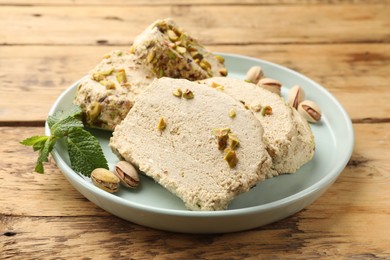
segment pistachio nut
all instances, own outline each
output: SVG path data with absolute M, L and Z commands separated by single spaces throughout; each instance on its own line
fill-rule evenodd
M 312 101 L 308 100 L 303 100 L 298 106 L 298 111 L 301 115 L 304 118 L 309 122 L 314 123 L 318 122 L 321 118 L 321 115 L 322 113 L 318 105 Z
M 298 85 L 296 85 L 290 89 L 288 95 L 288 104 L 296 109 L 298 109 L 298 105 L 304 100 L 305 96 L 304 90 Z
M 245 81 L 250 82 L 256 84 L 258 83 L 260 79 L 264 77 L 264 74 L 262 68 L 259 66 L 252 66 L 247 72 L 245 79 Z
M 224 157 L 224 160 L 227 161 L 228 164 L 230 168 L 234 168 L 237 165 L 238 161 L 237 155 L 235 151 L 234 151 L 229 148 L 228 147 L 225 151 L 226 153 Z
M 161 131 L 165 130 L 165 129 L 167 125 L 165 121 L 164 117 L 160 117 L 159 121 L 157 125 L 157 130 Z
M 88 121 L 92 122 L 96 120 L 100 114 L 101 112 L 102 107 L 100 103 L 95 101 L 95 102 L 92 103 L 89 110 L 87 112 L 87 116 L 89 120 Z
M 228 74 L 228 72 L 226 68 L 223 68 L 219 69 L 219 72 L 221 76 L 227 76 Z
M 102 168 L 97 168 L 92 171 L 91 175 L 91 179 L 94 185 L 108 192 L 113 193 L 117 192 L 119 188 L 120 179 L 113 173 L 110 171 L 106 169 Z
M 194 98 L 194 94 L 191 90 L 187 89 L 183 92 L 182 97 L 185 99 L 192 99 Z
M 280 96 L 281 94 L 281 88 L 282 84 L 278 81 L 274 79 L 268 78 L 263 78 L 258 81 L 257 85 L 278 95 Z
M 125 186 L 129 188 L 136 188 L 139 184 L 139 176 L 137 170 L 135 169 L 133 165 L 126 161 L 119 161 L 116 165 L 114 171 L 115 175 L 119 178 L 121 183 Z

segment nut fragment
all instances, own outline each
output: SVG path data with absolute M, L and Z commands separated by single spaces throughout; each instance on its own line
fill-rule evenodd
M 104 80 L 105 78 L 105 77 L 102 73 L 98 72 L 96 72 L 92 74 L 92 79 L 99 82 L 100 81 Z
M 88 121 L 91 122 L 95 121 L 98 116 L 100 115 L 102 107 L 100 103 L 95 101 L 95 102 L 92 103 L 88 111 L 87 112 Z
M 221 76 L 227 76 L 228 74 L 228 72 L 226 68 L 223 68 L 219 69 L 219 72 Z
M 272 115 L 272 107 L 268 106 L 266 106 L 261 109 L 261 114 L 264 116 L 268 115 Z
M 217 55 L 214 57 L 222 64 L 224 64 L 225 60 L 224 57 Z
M 261 78 L 257 84 L 259 86 L 276 94 L 280 96 L 281 94 L 281 88 L 282 84 L 278 81 L 274 79 L 268 78 Z
M 160 131 L 166 130 L 165 129 L 167 125 L 164 118 L 162 117 L 161 116 L 157 125 L 157 129 Z
M 217 128 L 212 130 L 213 136 L 214 134 L 217 138 L 218 149 L 220 150 L 224 150 L 226 148 L 229 135 L 228 135 L 230 132 L 230 128 Z
M 238 160 L 236 152 L 228 148 L 225 152 L 226 152 L 226 156 L 225 154 L 224 159 L 225 160 L 227 161 L 230 168 L 233 168 L 237 165 L 238 161 Z
M 318 122 L 321 118 L 321 115 L 322 113 L 318 105 L 312 101 L 308 100 L 303 100 L 298 106 L 298 111 L 302 116 L 304 118 L 309 122 L 314 123 Z
M 229 133 L 228 136 L 228 146 L 233 150 L 237 148 L 235 147 L 237 147 L 239 143 L 238 138 L 236 134 Z
M 256 84 L 258 83 L 260 79 L 264 77 L 264 74 L 262 68 L 259 66 L 252 66 L 248 71 L 245 78 L 245 81 L 250 82 Z
M 262 108 L 261 104 L 257 103 L 250 106 L 250 107 L 252 111 L 257 112 L 261 111 Z
M 182 95 L 182 90 L 179 88 L 177 89 L 172 92 L 173 95 L 177 97 L 181 97 Z
M 99 82 L 100 84 L 106 87 L 106 89 L 115 89 L 116 87 L 115 88 L 115 83 L 111 81 L 105 80 L 103 80 Z
M 94 185 L 108 192 L 112 193 L 117 192 L 119 188 L 119 184 L 120 180 L 115 174 L 108 170 L 103 168 L 97 168 L 92 171 L 91 175 L 91 179 Z
M 110 68 L 112 69 L 109 69 L 105 71 L 101 71 L 100 73 L 105 76 L 107 76 L 111 75 L 114 70 L 114 68 Z
M 171 41 L 175 41 L 178 40 L 178 37 L 176 33 L 172 30 L 167 30 L 167 32 L 166 32 L 168 36 L 168 37 Z
M 230 118 L 232 118 L 236 117 L 236 110 L 232 108 L 233 109 L 230 109 L 228 114 Z
M 304 100 L 305 96 L 305 94 L 303 90 L 299 85 L 295 85 L 295 86 L 291 88 L 288 94 L 288 104 L 296 109 L 298 109 L 298 105 Z
M 192 99 L 194 98 L 194 94 L 191 90 L 187 89 L 186 89 L 182 95 L 183 98 L 188 99 Z
M 126 74 L 124 69 L 120 69 L 116 74 L 116 77 L 119 83 L 122 84 L 128 81 L 127 80 Z
M 211 85 L 211 87 L 216 89 L 222 91 L 224 90 L 224 86 L 221 85 L 215 82 L 212 82 Z
M 139 176 L 137 171 L 134 167 L 133 165 L 126 161 L 120 161 L 116 164 L 114 174 L 119 178 L 121 183 L 125 186 L 129 188 L 136 188 L 139 184 Z
M 153 51 L 149 53 L 146 58 L 147 63 L 152 63 L 152 62 L 155 57 L 155 51 L 154 53 Z
M 186 52 L 186 48 L 181 46 L 177 46 L 176 49 L 177 52 L 181 54 L 187 53 Z

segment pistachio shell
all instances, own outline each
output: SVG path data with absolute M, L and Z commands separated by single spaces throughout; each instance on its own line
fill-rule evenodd
M 250 82 L 256 84 L 258 83 L 260 79 L 264 77 L 264 74 L 261 67 L 259 66 L 252 66 L 248 71 L 245 78 L 245 81 Z
M 295 85 L 295 86 L 291 88 L 288 94 L 288 104 L 296 109 L 298 109 L 298 105 L 304 100 L 305 96 L 304 90 L 298 85 Z
M 312 101 L 308 100 L 303 100 L 298 106 L 298 111 L 301 115 L 304 118 L 309 122 L 314 123 L 318 122 L 321 118 L 322 114 L 321 110 L 317 104 Z
M 281 94 L 281 88 L 282 84 L 278 81 L 274 79 L 268 78 L 261 78 L 257 84 L 259 86 L 280 96 Z
M 102 168 L 97 168 L 92 171 L 91 175 L 91 179 L 94 185 L 108 192 L 113 193 L 118 191 L 120 179 L 113 173 L 106 169 Z
M 133 165 L 126 161 L 120 161 L 116 164 L 114 173 L 120 180 L 123 185 L 129 188 L 136 188 L 139 184 L 139 176 L 137 171 L 134 167 Z

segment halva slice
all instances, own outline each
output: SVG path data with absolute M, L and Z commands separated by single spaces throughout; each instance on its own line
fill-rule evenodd
M 243 106 L 252 111 L 261 124 L 264 130 L 263 139 L 266 145 L 267 150 L 271 156 L 273 161 L 273 168 L 279 174 L 296 172 L 300 167 L 312 159 L 315 147 L 314 138 L 310 126 L 300 116 L 296 111 L 286 104 L 284 100 L 279 96 L 255 85 L 238 79 L 219 77 L 214 77 L 200 82 L 214 88 L 218 88 L 238 101 L 242 102 Z
M 214 89 L 203 87 L 196 83 L 181 79 L 164 78 L 156 79 L 145 92 L 137 96 L 135 104 L 126 117 L 116 128 L 110 141 L 110 145 L 114 153 L 135 165 L 142 171 L 181 199 L 187 208 L 193 210 L 222 210 L 227 208 L 230 201 L 239 194 L 245 192 L 265 178 L 271 169 L 272 161 L 264 146 L 262 139 L 263 130 L 260 123 L 251 112 L 245 109 L 241 104 L 231 97 Z M 235 110 L 236 115 L 233 119 L 228 114 L 231 109 Z
M 104 58 L 77 87 L 76 96 L 74 100 L 74 104 L 78 105 L 82 108 L 84 121 L 87 126 L 100 128 L 112 131 L 118 123 L 123 120 L 134 103 L 135 96 L 141 92 L 152 82 L 155 77 L 145 66 L 136 59 L 134 55 L 128 52 L 116 50 L 106 54 Z
M 145 31 L 135 38 L 134 42 L 131 48 L 132 52 L 150 68 L 154 73 L 158 77 L 184 78 L 190 80 L 198 80 L 208 78 L 214 76 L 227 76 L 227 70 L 224 65 L 224 58 L 213 54 L 209 51 L 195 39 L 176 25 L 175 21 L 169 19 L 158 20 L 149 26 Z

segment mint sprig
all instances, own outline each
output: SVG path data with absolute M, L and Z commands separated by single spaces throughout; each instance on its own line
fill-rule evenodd
M 22 144 L 28 146 L 32 146 L 33 150 L 39 152 L 39 154 L 36 162 L 35 171 L 39 173 L 44 173 L 44 163 L 49 161 L 48 160 L 49 155 L 57 141 L 62 138 L 65 138 L 68 146 L 68 152 L 72 169 L 86 176 L 90 176 L 91 172 L 96 168 L 103 168 L 108 169 L 108 165 L 98 140 L 89 132 L 83 129 L 83 124 L 81 118 L 82 111 L 80 107 L 73 104 L 69 109 L 63 111 L 59 111 L 48 117 L 47 122 L 51 132 L 51 136 L 32 136 L 20 142 Z

